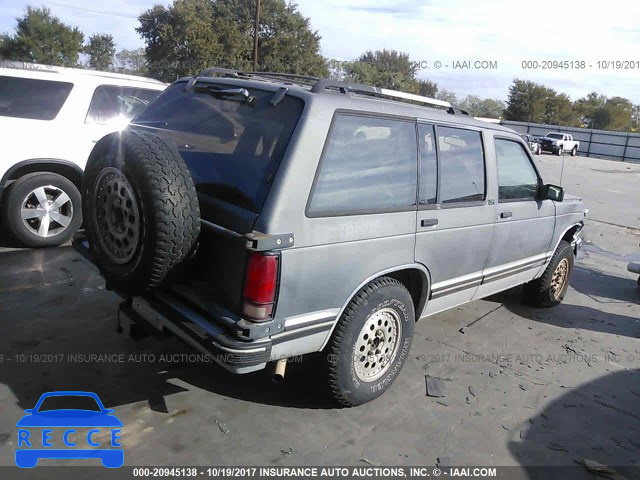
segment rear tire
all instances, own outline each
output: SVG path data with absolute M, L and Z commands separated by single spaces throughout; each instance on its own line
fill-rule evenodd
M 577 155 L 577 146 L 576 148 L 575 145 L 571 151 L 571 156 L 574 157 Z
M 156 135 L 132 130 L 127 130 L 104 137 L 96 144 L 89 158 L 85 172 L 83 186 L 84 221 L 89 242 L 103 276 L 114 289 L 130 295 L 140 295 L 167 285 L 176 277 L 176 270 L 195 250 L 200 230 L 200 214 L 196 190 L 188 168 L 178 152 Z
M 347 407 L 363 404 L 377 398 L 388 389 L 398 376 L 409 354 L 415 325 L 415 315 L 413 301 L 406 287 L 397 280 L 387 277 L 382 277 L 371 282 L 356 294 L 345 310 L 338 323 L 326 350 L 328 363 L 330 388 L 333 398 L 339 405 Z
M 568 289 L 570 275 L 574 265 L 574 254 L 572 246 L 569 242 L 562 240 L 545 271 L 541 277 L 524 285 L 523 294 L 523 299 L 525 303 L 535 307 L 550 307 L 555 306 L 561 303 Z
M 2 215 L 3 224 L 6 225 L 11 235 L 21 244 L 28 247 L 51 247 L 61 245 L 68 241 L 79 227 L 82 220 L 82 212 L 80 192 L 70 180 L 60 175 L 52 173 L 33 173 L 21 177 L 10 185 L 5 194 Z

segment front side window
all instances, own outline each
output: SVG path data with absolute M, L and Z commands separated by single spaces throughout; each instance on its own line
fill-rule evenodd
M 110 85 L 101 85 L 95 89 L 86 119 L 86 123 L 90 124 L 113 125 L 125 125 L 132 119 L 136 117 L 152 102 L 160 95 L 161 91 L 130 87 L 126 87 Z
M 521 144 L 517 142 L 503 139 L 496 139 L 495 142 L 498 173 L 499 193 L 499 201 L 535 199 L 538 186 L 538 176 L 527 154 Z
M 0 76 L 0 116 L 41 120 L 53 120 L 60 111 L 73 87 L 73 83 L 5 76 Z
M 415 208 L 417 192 L 417 155 L 418 149 L 416 136 L 415 123 L 408 121 L 341 114 L 335 118 L 324 153 L 309 207 L 309 212 L 312 216 L 353 214 L 408 209 Z
M 441 204 L 452 204 L 464 202 L 483 201 L 485 197 L 485 168 L 483 147 L 480 132 L 451 127 L 437 127 L 438 145 L 441 173 Z

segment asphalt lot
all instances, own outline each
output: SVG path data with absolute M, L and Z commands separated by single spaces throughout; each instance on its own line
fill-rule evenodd
M 390 391 L 372 403 L 352 409 L 336 409 L 325 399 L 325 381 L 314 359 L 289 365 L 284 385 L 271 383 L 271 370 L 245 376 L 233 376 L 214 366 L 165 356 L 194 353 L 177 340 L 146 339 L 138 343 L 116 332 L 117 297 L 104 289 L 103 279 L 68 247 L 46 250 L 0 249 L 0 355 L 0 444 L 0 465 L 13 465 L 17 431 L 15 424 L 27 407 L 32 409 L 42 392 L 65 389 L 95 391 L 123 422 L 124 463 L 130 465 L 386 465 L 435 465 L 438 458 L 454 465 L 574 465 L 588 458 L 606 465 L 637 466 L 640 459 L 640 292 L 634 275 L 626 272 L 626 262 L 640 258 L 640 166 L 595 159 L 566 157 L 563 182 L 569 193 L 581 195 L 592 215 L 584 234 L 587 244 L 576 265 L 565 302 L 557 308 L 540 310 L 521 306 L 517 289 L 421 321 L 417 326 L 410 361 Z M 561 158 L 545 154 L 537 159 L 546 182 L 559 183 Z M 425 397 L 425 374 L 442 379 L 444 398 Z M 82 361 L 68 354 L 122 354 L 124 361 Z M 587 471 L 577 467 L 575 475 L 592 478 Z

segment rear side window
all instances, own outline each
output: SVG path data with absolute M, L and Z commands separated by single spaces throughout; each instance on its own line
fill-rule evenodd
M 226 96 L 215 93 L 221 90 L 237 90 L 237 86 L 227 86 L 217 83 L 201 82 L 185 93 L 185 82 L 178 82 L 169 88 L 135 120 L 135 124 L 156 129 L 157 133 L 177 147 L 188 166 L 198 190 L 214 197 L 259 214 L 304 107 L 304 102 L 300 99 L 289 96 L 271 103 L 278 96 L 273 92 L 247 88 L 253 102 L 244 102 L 240 96 Z
M 23 118 L 41 120 L 53 120 L 61 109 L 73 87 L 73 83 L 34 79 L 0 76 L 0 116 Z
M 339 115 L 335 118 L 324 152 L 308 211 L 311 216 L 341 215 L 410 209 L 415 208 L 417 193 L 417 144 L 415 122 L 350 115 Z
M 527 154 L 521 144 L 517 142 L 503 139 L 496 139 L 495 141 L 498 172 L 499 188 L 499 200 L 501 201 L 534 199 L 538 188 L 538 176 Z
M 451 127 L 437 127 L 439 155 L 441 172 L 441 204 L 452 204 L 464 202 L 483 201 L 485 197 L 485 168 L 483 147 L 480 132 Z
M 93 95 L 86 119 L 86 123 L 91 124 L 118 125 L 127 123 L 132 119 L 136 117 L 152 102 L 160 95 L 161 91 L 130 87 L 126 87 L 110 85 L 102 85 L 97 87 Z

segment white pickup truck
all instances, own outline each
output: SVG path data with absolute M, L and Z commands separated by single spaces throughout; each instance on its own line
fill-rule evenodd
M 575 156 L 579 148 L 579 142 L 574 140 L 572 136 L 573 135 L 553 132 L 551 132 L 541 139 L 541 148 L 543 152 L 548 151 L 561 156 L 563 153 L 570 152 L 571 156 Z

